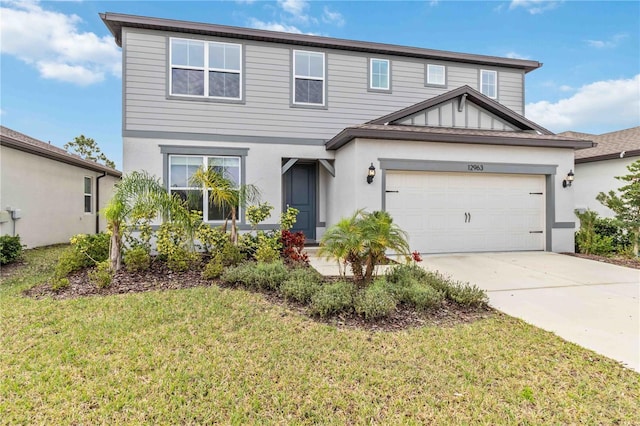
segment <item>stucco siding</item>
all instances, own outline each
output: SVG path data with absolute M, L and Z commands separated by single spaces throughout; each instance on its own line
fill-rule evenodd
M 125 104 L 124 130 L 144 130 L 258 136 L 282 136 L 306 138 L 329 139 L 345 127 L 362 123 L 440 94 L 465 84 L 478 89 L 478 68 L 463 64 L 447 63 L 448 87 L 425 87 L 424 72 L 426 61 L 402 57 L 384 56 L 391 61 L 392 93 L 377 93 L 368 91 L 368 55 L 360 53 L 326 49 L 327 87 L 327 104 L 325 109 L 291 107 L 291 46 L 278 44 L 243 41 L 244 51 L 244 103 L 229 103 L 198 100 L 167 99 L 167 37 L 185 37 L 185 34 L 126 29 L 123 36 Z M 522 114 L 522 71 L 499 68 L 499 101 Z M 206 40 L 234 42 L 230 39 L 201 37 Z
M 369 211 L 383 209 L 384 179 L 381 172 L 380 159 L 423 160 L 480 163 L 498 163 L 532 165 L 546 165 L 557 166 L 557 173 L 553 178 L 553 209 L 554 223 L 563 222 L 576 222 L 573 212 L 574 204 L 573 191 L 562 188 L 562 179 L 573 166 L 573 150 L 527 147 L 511 147 L 489 146 L 449 143 L 430 143 L 399 141 L 367 140 L 357 139 L 336 152 L 336 165 L 344 166 L 357 175 L 340 181 L 336 179 L 335 183 L 339 191 L 347 194 L 346 199 L 336 203 L 330 209 L 330 218 L 332 223 L 353 213 L 356 208 L 365 208 Z M 560 251 L 573 251 L 573 229 L 552 229 L 552 246 L 547 250 Z M 367 184 L 365 179 L 366 171 L 372 161 L 378 172 L 372 184 Z
M 608 192 L 612 190 L 616 190 L 625 184 L 614 177 L 628 174 L 627 166 L 640 158 L 640 157 L 629 157 L 631 158 L 616 159 L 585 163 L 580 163 L 575 165 L 575 179 L 572 185 L 572 189 L 575 195 L 575 205 L 576 209 L 589 209 L 595 211 L 602 217 L 614 217 L 614 213 L 595 199 L 600 192 Z
M 5 210 L 9 207 L 21 210 L 21 219 L 0 224 L 0 234 L 5 235 L 19 234 L 23 244 L 32 247 L 68 242 L 71 236 L 81 233 L 95 233 L 96 225 L 96 212 L 95 204 L 97 177 L 103 174 L 3 146 L 0 146 L 0 209 Z M 104 206 L 106 201 L 112 196 L 113 186 L 118 179 L 111 176 L 106 176 L 100 180 L 100 206 Z M 92 178 L 92 213 L 84 213 L 84 176 Z M 101 225 L 103 230 L 105 225 L 102 220 Z

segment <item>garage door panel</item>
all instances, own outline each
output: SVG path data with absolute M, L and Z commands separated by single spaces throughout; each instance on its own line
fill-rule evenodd
M 492 174 L 420 172 L 387 172 L 387 189 L 399 192 L 387 193 L 386 206 L 397 224 L 409 233 L 411 248 L 424 253 L 488 251 L 523 250 L 544 250 L 544 234 L 531 234 L 530 231 L 544 231 L 544 196 L 536 193 L 542 193 L 545 188 L 544 176 Z

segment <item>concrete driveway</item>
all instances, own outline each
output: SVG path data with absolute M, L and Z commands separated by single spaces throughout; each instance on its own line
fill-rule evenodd
M 552 332 L 567 340 L 623 363 L 628 367 L 640 372 L 640 270 L 634 269 L 552 253 L 540 252 L 522 252 L 518 253 L 497 253 L 432 255 L 424 256 L 424 261 L 421 265 L 430 270 L 436 270 L 457 280 L 475 284 L 487 291 L 492 306 L 505 313 Z

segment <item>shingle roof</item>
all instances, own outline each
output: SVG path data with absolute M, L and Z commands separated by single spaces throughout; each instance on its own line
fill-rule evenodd
M 542 63 L 537 61 L 453 52 L 404 46 L 333 38 L 313 35 L 297 34 L 220 25 L 176 20 L 115 13 L 101 13 L 100 17 L 113 35 L 117 44 L 122 45 L 122 27 L 136 28 L 202 35 L 282 43 L 321 48 L 328 48 L 379 54 L 386 54 L 427 59 L 446 60 L 485 65 L 502 66 L 511 68 L 522 69 L 526 73 L 541 67 Z
M 640 126 L 623 130 L 597 135 L 569 131 L 558 134 L 565 136 L 592 140 L 599 145 L 595 147 L 579 151 L 575 153 L 576 163 L 581 163 L 628 157 L 636 156 L 640 156 Z
M 326 148 L 330 150 L 338 149 L 348 143 L 355 138 L 434 142 L 445 142 L 479 144 L 525 146 L 580 149 L 592 147 L 593 142 L 559 135 L 552 135 L 523 132 L 454 128 L 419 126 L 372 124 L 363 124 L 346 128 L 326 143 Z
M 94 171 L 103 172 L 116 177 L 121 177 L 122 173 L 119 171 L 93 161 L 83 159 L 82 157 L 70 153 L 63 149 L 36 139 L 24 134 L 8 128 L 4 126 L 0 126 L 0 145 L 9 147 L 51 159 L 80 167 Z

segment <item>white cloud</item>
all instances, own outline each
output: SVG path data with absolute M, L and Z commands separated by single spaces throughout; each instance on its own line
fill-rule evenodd
M 531 58 L 528 56 L 522 55 L 516 52 L 512 51 L 508 52 L 504 55 L 508 58 L 515 59 L 521 59 L 528 60 Z
M 573 91 L 576 90 L 572 87 L 568 85 L 561 85 L 559 88 L 560 91 L 567 92 Z
M 0 48 L 1 53 L 15 56 L 38 69 L 42 77 L 83 85 L 104 81 L 105 73 L 120 77 L 121 69 L 121 54 L 111 36 L 99 37 L 91 32 L 83 32 L 79 29 L 82 19 L 76 15 L 69 15 L 43 9 L 37 1 L 17 2 L 8 0 L 0 9 L 0 37 L 2 41 Z
M 512 10 L 521 7 L 528 11 L 531 15 L 540 14 L 546 11 L 555 9 L 559 5 L 560 1 L 544 0 L 512 0 L 508 9 Z
M 279 23 L 273 22 L 267 22 L 261 21 L 255 18 L 251 18 L 249 21 L 249 25 L 254 28 L 258 29 L 274 31 L 293 33 L 301 34 L 303 32 L 295 26 Z
M 308 0 L 278 0 L 278 5 L 286 12 L 292 15 L 296 19 L 302 22 L 306 22 L 309 20 L 309 16 L 305 13 L 308 6 Z
M 343 26 L 346 23 L 342 14 L 338 12 L 331 11 L 326 5 L 323 10 L 322 20 L 326 23 L 335 25 L 339 27 Z
M 626 34 L 617 34 L 612 37 L 608 40 L 586 40 L 586 42 L 589 46 L 597 48 L 613 48 L 617 46 L 621 40 L 622 40 L 629 36 Z
M 640 73 L 634 77 L 629 79 L 599 81 L 581 87 L 570 97 L 553 103 L 546 101 L 535 102 L 526 105 L 526 117 L 554 131 L 576 130 L 587 127 L 601 126 L 614 129 L 621 129 L 640 125 Z

